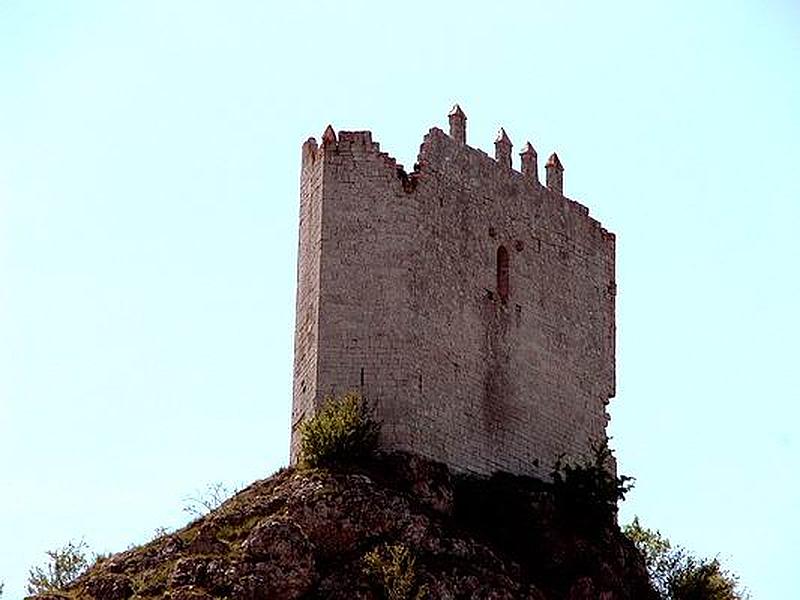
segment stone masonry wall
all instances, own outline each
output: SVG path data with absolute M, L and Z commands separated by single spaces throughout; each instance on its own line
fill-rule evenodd
M 408 176 L 372 141 L 370 132 L 327 132 L 320 149 L 307 141 L 301 188 L 301 212 L 292 455 L 296 459 L 298 421 L 312 413 L 325 395 L 357 389 L 374 402 L 384 426 L 381 445 L 416 452 L 460 470 L 484 474 L 499 470 L 547 477 L 558 454 L 587 455 L 592 443 L 605 439 L 607 400 L 614 395 L 614 237 L 588 216 L 587 209 L 501 163 L 434 128 L 424 137 L 417 170 Z M 508 290 L 498 290 L 498 250 L 508 256 Z
M 317 387 L 319 304 L 319 290 L 321 243 L 323 161 L 316 159 L 320 156 L 315 140 L 310 139 L 302 146 L 302 157 L 300 191 L 298 258 L 293 389 L 292 428 L 293 433 L 304 416 L 313 413 Z

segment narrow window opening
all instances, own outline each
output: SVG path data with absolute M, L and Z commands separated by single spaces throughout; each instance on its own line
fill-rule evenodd
M 497 291 L 500 298 L 503 303 L 507 302 L 509 294 L 509 254 L 505 246 L 501 245 L 498 249 L 497 254 Z
M 364 370 L 363 366 L 360 370 L 360 385 L 363 389 L 364 383 Z

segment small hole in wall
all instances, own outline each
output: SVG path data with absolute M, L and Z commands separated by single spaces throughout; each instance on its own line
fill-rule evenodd
M 443 207 L 443 198 L 441 197 L 439 197 L 438 202 L 439 202 L 439 206 L 442 207 Z
M 422 375 L 421 372 L 418 376 L 418 385 L 419 391 L 421 394 L 423 385 L 422 382 Z
M 360 386 L 363 387 L 364 385 L 365 378 L 364 377 L 364 370 L 363 366 L 360 370 Z

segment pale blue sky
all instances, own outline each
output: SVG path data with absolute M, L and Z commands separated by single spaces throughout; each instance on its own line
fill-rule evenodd
M 794 598 L 800 525 L 797 341 L 800 337 L 800 177 L 800 7 L 794 0 L 619 2 L 432 3 L 329 2 L 277 7 L 264 2 L 80 2 L 0 0 L 0 572 L 9 600 L 21 597 L 28 567 L 42 561 L 44 551 L 81 536 L 97 551 L 115 551 L 149 539 L 157 527 L 183 524 L 182 499 L 210 482 L 245 483 L 267 475 L 287 462 L 300 143 L 332 122 L 336 129 L 371 129 L 383 148 L 411 168 L 425 130 L 446 124 L 446 113 L 456 100 L 469 115 L 469 143 L 490 151 L 497 127 L 504 126 L 518 149 L 529 138 L 543 157 L 556 149 L 565 166 L 565 190 L 618 235 L 618 396 L 612 403 L 612 431 L 621 471 L 636 476 L 638 485 L 622 508 L 623 522 L 635 515 L 698 553 L 721 554 L 760 600 Z

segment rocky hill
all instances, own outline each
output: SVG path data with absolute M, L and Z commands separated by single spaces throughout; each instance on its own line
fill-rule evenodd
M 549 484 L 504 475 L 484 480 L 455 478 L 445 466 L 409 455 L 395 454 L 377 458 L 358 468 L 314 469 L 285 469 L 244 489 L 208 515 L 145 545 L 102 559 L 65 591 L 42 596 L 38 600 L 73 599 L 115 600 L 161 598 L 177 600 L 206 600 L 224 598 L 253 600 L 326 599 L 459 599 L 646 600 L 657 598 L 649 585 L 642 558 L 613 522 L 588 523 L 560 505 Z

